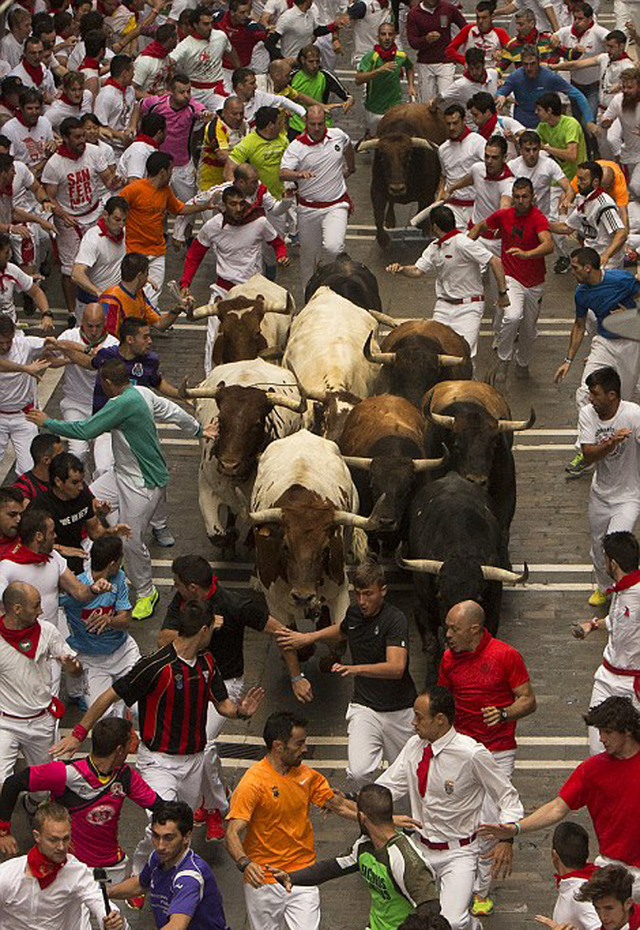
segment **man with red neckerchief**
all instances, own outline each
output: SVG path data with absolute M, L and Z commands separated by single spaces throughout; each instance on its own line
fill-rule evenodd
M 456 730 L 481 742 L 492 754 L 497 765 L 510 778 L 514 770 L 516 750 L 515 732 L 516 721 L 533 713 L 536 708 L 536 701 L 527 669 L 519 652 L 508 644 L 494 638 L 485 627 L 485 613 L 475 601 L 466 601 L 452 607 L 445 619 L 445 635 L 449 647 L 443 655 L 439 671 L 438 684 L 452 691 L 456 704 L 455 723 Z M 480 855 L 474 891 L 474 914 L 488 914 L 494 908 L 488 895 L 491 883 L 489 860 Z M 497 805 L 489 795 L 485 795 L 481 816 L 484 823 L 497 817 Z M 491 843 L 484 842 L 485 852 L 491 849 Z
M 0 488 L 0 560 L 16 544 L 18 537 L 18 531 L 20 520 L 24 506 L 24 498 L 21 490 L 15 487 L 7 488 Z
M 510 36 L 503 28 L 493 26 L 493 13 L 495 7 L 491 0 L 481 0 L 476 6 L 476 24 L 469 24 L 461 29 L 447 47 L 445 53 L 448 60 L 453 61 L 461 65 L 465 65 L 465 53 L 471 48 L 480 48 L 484 53 L 486 66 L 492 65 L 501 51 L 510 41 Z
M 34 88 L 41 92 L 47 105 L 53 102 L 56 92 L 55 82 L 52 72 L 42 64 L 43 46 L 41 39 L 33 35 L 25 40 L 22 61 L 10 72 L 10 76 L 15 76 L 20 78 L 25 88 Z
M 159 113 L 151 112 L 142 116 L 135 138 L 120 157 L 117 168 L 118 174 L 128 183 L 146 176 L 146 164 L 148 157 L 158 150 L 165 140 L 167 132 L 165 117 Z
M 572 821 L 564 821 L 555 828 L 552 840 L 551 858 L 555 871 L 554 876 L 557 894 L 551 921 L 561 925 L 570 925 L 579 930 L 600 930 L 600 920 L 592 904 L 588 902 L 576 900 L 576 893 L 584 883 L 590 879 L 597 868 L 589 859 L 589 836 L 584 827 Z
M 436 104 L 442 108 L 456 102 L 466 108 L 468 101 L 477 93 L 488 93 L 493 100 L 498 91 L 499 74 L 495 67 L 485 67 L 484 53 L 481 49 L 471 48 L 465 52 L 465 70 L 449 85 L 441 96 L 430 102 L 430 106 Z M 468 114 L 466 122 L 470 123 L 470 118 Z
M 124 930 L 128 925 L 115 906 L 107 913 L 102 892 L 90 869 L 68 853 L 71 836 L 70 818 L 66 809 L 57 803 L 46 803 L 35 812 L 33 832 L 35 843 L 27 855 L 12 859 L 0 865 L 0 922 L 4 930 L 31 930 L 35 927 L 85 928 L 89 925 L 85 908 L 98 922 L 102 930 Z
M 121 264 L 126 252 L 124 232 L 129 206 L 128 202 L 121 196 L 109 197 L 104 207 L 104 212 L 95 226 L 91 227 L 83 236 L 73 265 L 71 277 L 77 288 L 76 321 L 81 324 L 85 307 L 94 302 L 105 290 L 119 282 L 121 275 Z
M 560 28 L 556 34 L 562 46 L 568 49 L 579 47 L 582 51 L 581 58 L 590 58 L 607 51 L 606 39 L 610 30 L 594 21 L 594 12 L 592 6 L 584 1 L 574 4 L 572 11 L 573 25 Z M 571 83 L 580 89 L 588 101 L 594 121 L 597 117 L 600 86 L 600 69 L 597 63 L 593 67 L 581 69 L 572 73 Z M 573 104 L 571 114 L 579 120 L 581 114 Z
M 110 75 L 94 100 L 94 113 L 104 126 L 111 130 L 110 143 L 117 154 L 122 152 L 135 136 L 139 115 L 139 106 L 132 86 L 134 70 L 133 59 L 126 55 L 117 55 L 110 61 Z
M 602 542 L 607 573 L 613 579 L 614 585 L 605 592 L 612 595 L 607 616 L 575 623 L 572 627 L 572 634 L 579 639 L 584 639 L 596 630 L 606 630 L 609 635 L 603 654 L 602 663 L 595 672 L 590 707 L 595 707 L 608 697 L 616 695 L 630 698 L 640 711 L 640 639 L 638 622 L 640 618 L 640 579 L 638 542 L 632 532 L 620 531 L 606 534 Z M 590 751 L 592 755 L 601 752 L 603 747 L 597 732 L 593 727 L 589 729 Z
M 255 46 L 267 38 L 267 31 L 261 24 L 251 19 L 251 3 L 246 0 L 230 0 L 227 10 L 218 14 L 214 17 L 213 28 L 225 33 L 238 57 L 239 65 L 235 65 L 227 53 L 223 56 L 222 63 L 225 74 L 227 89 L 231 89 L 231 74 L 236 67 L 250 67 L 253 53 Z
M 437 149 L 441 167 L 441 177 L 435 197 L 435 201 L 446 199 L 455 216 L 458 228 L 466 228 L 471 216 L 474 200 L 474 190 L 470 187 L 462 188 L 456 191 L 455 196 L 448 197 L 448 188 L 469 172 L 472 165 L 484 158 L 485 140 L 477 133 L 473 133 L 465 124 L 465 109 L 458 104 L 451 104 L 443 111 L 448 137 Z
M 143 97 L 163 92 L 168 79 L 173 69 L 173 61 L 167 57 L 176 46 L 178 42 L 175 23 L 168 22 L 156 28 L 155 37 L 135 59 L 133 83 L 134 88 Z
M 3 127 L 3 133 L 12 143 L 12 153 L 17 160 L 23 162 L 33 174 L 39 177 L 47 157 L 55 150 L 55 143 L 51 124 L 47 118 L 42 115 L 42 98 L 40 92 L 32 88 L 22 88 L 19 94 L 19 106 L 14 118 L 7 121 Z

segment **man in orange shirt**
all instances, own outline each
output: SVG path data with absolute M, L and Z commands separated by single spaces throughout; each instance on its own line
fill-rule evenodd
M 164 231 L 164 223 L 167 215 L 187 215 L 214 208 L 212 202 L 186 205 L 176 197 L 170 186 L 174 160 L 170 154 L 163 152 L 153 152 L 146 161 L 147 176 L 127 184 L 119 193 L 129 204 L 125 241 L 127 252 L 137 252 L 149 258 L 148 278 L 151 287 L 157 294 L 161 291 L 164 281 L 165 271 L 166 241 Z
M 306 721 L 293 713 L 281 712 L 269 715 L 263 731 L 267 752 L 263 760 L 251 766 L 242 777 L 231 798 L 225 844 L 238 869 L 244 874 L 246 908 L 252 930 L 282 930 L 285 920 L 289 930 L 318 930 L 320 923 L 319 888 L 297 886 L 286 892 L 266 866 L 290 872 L 315 863 L 314 837 L 308 811 L 310 803 L 322 809 L 332 811 L 348 819 L 353 819 L 323 775 L 301 763 L 306 750 Z
M 150 325 L 161 331 L 168 329 L 176 320 L 183 308 L 178 307 L 163 314 L 158 313 L 146 295 L 144 289 L 148 282 L 149 268 L 149 259 L 140 253 L 130 252 L 123 259 L 121 265 L 121 283 L 103 292 L 98 299 L 98 303 L 104 308 L 107 332 L 120 339 L 120 328 L 124 319 L 128 317 L 140 318 Z
M 615 162 L 607 160 L 598 160 L 597 163 L 603 168 L 602 189 L 615 201 L 621 218 L 628 233 L 629 231 L 629 219 L 628 212 L 629 196 L 627 184 L 624 174 L 620 166 Z M 578 192 L 577 175 L 571 182 L 570 189 L 562 197 L 560 203 L 560 213 L 568 212 Z

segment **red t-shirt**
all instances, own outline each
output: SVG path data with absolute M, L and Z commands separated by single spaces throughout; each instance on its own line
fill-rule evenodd
M 499 210 L 487 217 L 485 221 L 489 229 L 498 231 L 501 239 L 501 258 L 506 275 L 510 276 L 526 287 L 532 287 L 543 283 L 545 279 L 545 258 L 524 259 L 508 254 L 509 249 L 515 247 L 527 251 L 537 248 L 540 244 L 538 233 L 549 229 L 548 220 L 537 207 L 533 206 L 524 216 L 517 216 L 514 207 L 503 210 Z
M 603 752 L 589 758 L 577 767 L 559 791 L 559 795 L 572 811 L 586 806 L 592 820 L 599 845 L 599 854 L 636 868 L 640 867 L 640 831 L 638 827 L 640 820 L 640 750 L 629 759 L 618 759 Z
M 488 727 L 483 721 L 481 708 L 488 706 L 503 707 L 511 705 L 514 700 L 514 689 L 529 681 L 530 677 L 520 652 L 505 642 L 494 639 L 486 629 L 482 640 L 474 652 L 453 653 L 449 648 L 444 654 L 440 665 L 438 683 L 452 691 L 455 699 L 455 727 L 458 732 L 476 739 L 492 751 L 510 750 L 516 747 L 515 733 L 517 721 L 504 721 L 493 727 Z

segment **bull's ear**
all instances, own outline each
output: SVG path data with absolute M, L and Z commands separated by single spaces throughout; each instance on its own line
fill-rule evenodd
M 342 533 L 337 526 L 330 535 L 327 572 L 332 581 L 339 586 L 343 583 L 345 575 L 345 563 Z

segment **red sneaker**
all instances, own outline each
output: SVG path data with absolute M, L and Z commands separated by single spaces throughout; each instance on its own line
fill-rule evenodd
M 194 820 L 194 826 L 197 827 L 203 826 L 207 821 L 208 812 L 204 806 L 205 805 L 200 805 L 194 812 L 193 818 Z
M 146 893 L 141 895 L 132 897 L 126 900 L 128 907 L 135 910 L 140 910 L 144 907 L 146 900 Z
M 214 810 L 207 812 L 206 833 L 205 839 L 208 842 L 218 841 L 224 839 L 225 833 L 225 827 L 223 818 L 221 812 L 218 810 Z

